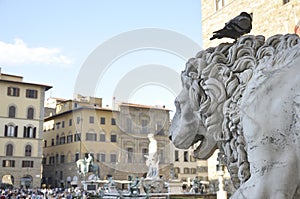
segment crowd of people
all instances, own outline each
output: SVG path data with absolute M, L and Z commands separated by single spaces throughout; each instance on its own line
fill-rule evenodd
M 91 198 L 92 193 L 91 193 L 87 192 L 82 189 L 76 188 L 60 189 L 62 188 L 48 189 L 45 188 L 41 189 L 0 189 L 0 199 L 80 199 L 86 199 Z M 98 193 L 93 193 L 93 195 L 96 194 Z

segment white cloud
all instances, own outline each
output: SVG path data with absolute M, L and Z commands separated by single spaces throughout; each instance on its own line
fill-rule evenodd
M 39 64 L 43 65 L 48 64 L 63 64 L 68 65 L 72 63 L 71 59 L 61 54 L 61 50 L 57 48 L 34 47 L 28 47 L 27 45 L 22 39 L 16 38 L 15 40 L 14 38 L 14 43 L 6 43 L 2 41 L 0 41 L 0 65 L 11 66 L 26 64 Z

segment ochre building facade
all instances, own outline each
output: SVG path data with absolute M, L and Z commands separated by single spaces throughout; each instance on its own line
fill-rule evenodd
M 87 180 L 93 176 L 93 173 L 88 173 L 85 179 L 78 172 L 76 161 L 86 157 L 88 153 L 92 154 L 94 158 L 94 162 L 100 167 L 100 179 L 103 180 L 110 176 L 117 180 L 127 180 L 130 175 L 141 177 L 147 173 L 148 169 L 145 163 L 145 157 L 148 153 L 148 147 L 149 143 L 148 134 L 152 133 L 157 141 L 157 151 L 159 159 L 159 172 L 161 177 L 168 179 L 170 178 L 170 159 L 171 153 L 170 146 L 171 144 L 168 138 L 169 118 L 169 110 L 162 107 L 160 108 L 135 104 L 123 103 L 118 104 L 116 110 L 102 107 L 102 99 L 100 98 L 78 96 L 73 100 L 66 100 L 58 99 L 55 112 L 45 118 L 44 127 L 43 166 L 44 164 L 43 180 L 43 184 L 53 187 L 60 187 L 81 186 L 80 181 Z
M 44 107 L 45 91 L 49 90 L 51 86 L 27 82 L 23 82 L 23 77 L 19 76 L 1 73 L 1 67 L 0 69 L 0 142 L 0 182 L 4 185 L 11 185 L 15 187 L 31 188 L 40 187 L 42 175 L 42 150 Z

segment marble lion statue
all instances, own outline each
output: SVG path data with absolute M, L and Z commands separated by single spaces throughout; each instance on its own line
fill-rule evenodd
M 220 151 L 218 160 L 225 165 L 230 173 L 231 179 L 236 190 L 231 198 L 238 199 L 279 199 L 300 198 L 300 38 L 292 33 L 286 35 L 275 35 L 265 40 L 264 36 L 242 36 L 234 43 L 225 43 L 199 52 L 195 57 L 188 60 L 185 70 L 181 73 L 182 90 L 175 100 L 176 111 L 170 129 L 170 139 L 177 148 L 186 149 L 200 142 L 200 146 L 193 152 L 198 159 L 206 159 L 210 157 L 217 147 Z

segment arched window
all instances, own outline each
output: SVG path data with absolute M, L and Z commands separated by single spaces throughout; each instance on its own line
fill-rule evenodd
M 27 119 L 34 119 L 34 109 L 31 107 L 30 106 L 27 110 Z
M 29 126 L 25 127 L 27 126 L 24 126 L 23 137 L 26 138 L 35 138 L 36 136 L 36 127 Z
M 12 144 L 8 144 L 6 147 L 6 156 L 12 156 L 13 154 L 13 145 Z
M 9 112 L 8 117 L 11 118 L 15 118 L 16 116 L 16 107 L 14 106 L 10 106 L 9 108 Z
M 18 126 L 17 126 L 12 123 L 9 123 L 11 124 L 5 125 L 4 134 L 4 136 L 9 137 L 17 137 L 18 131 Z
M 60 141 L 59 140 L 60 144 L 65 144 L 65 136 L 63 132 L 61 136 L 59 139 Z
M 25 150 L 25 156 L 30 157 L 31 157 L 31 155 L 32 147 L 30 145 L 26 145 Z

